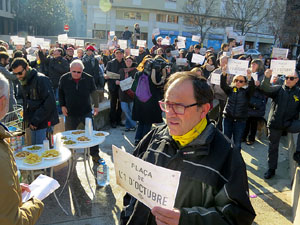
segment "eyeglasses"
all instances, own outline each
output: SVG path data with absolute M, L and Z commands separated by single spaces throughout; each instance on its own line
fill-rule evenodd
M 180 115 L 184 115 L 186 107 L 187 108 L 188 108 L 198 105 L 198 103 L 191 104 L 186 106 L 186 105 L 181 104 L 177 103 L 172 103 L 161 101 L 159 101 L 159 104 L 162 111 L 166 112 L 170 112 L 171 107 L 174 113 L 175 111 L 175 113 Z
M 236 80 L 233 81 L 235 82 L 244 83 L 245 81 L 244 80 L 240 80 L 236 79 Z
M 298 78 L 296 77 L 285 77 L 286 80 L 291 80 L 292 81 Z
M 24 70 L 26 69 L 24 67 L 23 70 L 19 72 L 14 73 L 14 75 L 19 76 L 17 75 L 22 75 Z
M 83 72 L 79 71 L 72 71 L 72 73 L 82 74 L 81 73 Z

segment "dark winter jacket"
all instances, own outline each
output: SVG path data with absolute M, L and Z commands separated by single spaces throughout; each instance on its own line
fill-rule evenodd
M 227 100 L 223 113 L 223 117 L 228 118 L 239 120 L 246 120 L 248 116 L 248 106 L 251 95 L 252 96 L 255 87 L 253 77 L 248 83 L 248 87 L 237 88 L 228 86 L 227 81 L 226 83 L 227 76 L 226 76 L 221 75 L 221 87 L 227 95 Z
M 233 151 L 229 140 L 217 129 L 212 124 L 208 124 L 204 131 L 194 140 L 185 147 L 180 148 L 170 135 L 167 126 L 159 127 L 151 131 L 139 144 L 133 154 L 138 157 L 146 161 L 156 165 L 181 172 L 180 181 L 175 201 L 174 208 L 180 209 L 180 216 L 179 225 L 195 225 L 202 224 L 225 225 L 250 225 L 254 219 L 255 214 L 248 196 L 248 184 L 245 164 L 241 155 L 238 151 Z M 135 204 L 133 209 L 130 204 L 125 210 L 133 210 L 127 225 L 156 225 L 155 218 L 151 213 L 150 209 L 138 201 L 130 201 Z M 126 216 L 126 213 L 121 214 Z
M 119 63 L 117 59 L 113 59 L 107 63 L 106 71 L 110 71 L 111 72 L 120 74 L 119 73 L 120 69 L 124 68 L 126 67 L 125 62 L 122 58 L 122 61 L 120 62 Z M 113 92 L 118 90 L 119 86 L 115 84 L 116 79 L 109 79 L 107 80 L 108 86 L 108 88 L 110 92 Z
M 54 88 L 58 88 L 58 84 L 61 76 L 69 71 L 69 64 L 67 60 L 60 56 L 61 57 L 54 58 L 50 58 L 49 63 L 49 71 L 48 75 L 52 83 L 53 87 Z
M 265 77 L 262 83 L 261 88 L 268 97 L 272 98 L 271 107 L 269 114 L 267 126 L 273 129 L 286 129 L 291 125 L 294 120 L 298 120 L 299 116 L 300 106 L 300 90 L 298 86 L 296 86 L 289 88 L 283 84 L 282 86 L 278 85 L 271 86 L 270 82 L 270 78 Z
M 25 128 L 31 124 L 37 127 L 37 129 L 42 129 L 47 128 L 49 120 L 53 126 L 59 122 L 58 117 L 55 98 L 52 86 L 49 78 L 39 73 L 33 68 L 29 73 L 28 71 L 26 75 L 27 85 L 21 85 L 23 96 L 24 120 L 25 124 Z
M 101 87 L 100 73 L 99 68 L 99 64 L 98 59 L 97 61 L 93 55 L 90 57 L 86 55 L 85 55 L 82 60 L 83 63 L 85 68 L 84 69 L 83 71 L 92 76 L 94 79 L 97 89 L 100 89 Z

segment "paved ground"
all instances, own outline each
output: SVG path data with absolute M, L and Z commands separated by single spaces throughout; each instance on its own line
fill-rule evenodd
M 108 225 L 119 224 L 118 219 L 122 206 L 122 199 L 124 191 L 115 184 L 115 180 L 112 155 L 111 145 L 124 146 L 128 152 L 132 152 L 133 148 L 134 132 L 123 132 L 123 128 L 107 129 L 111 134 L 100 147 L 101 151 L 100 155 L 104 158 L 110 167 L 110 185 L 104 188 L 97 188 L 91 173 L 88 170 L 88 176 L 90 180 L 92 189 L 95 193 L 94 196 L 88 184 L 81 156 L 74 172 L 66 188 L 60 198 L 62 204 L 69 213 L 68 217 L 60 210 L 52 194 L 45 201 L 45 209 L 37 225 L 53 224 L 62 225 Z M 265 225 L 288 225 L 292 224 L 291 194 L 288 167 L 288 150 L 283 139 L 280 150 L 280 156 L 277 173 L 275 177 L 269 181 L 263 180 L 263 174 L 267 168 L 267 140 L 263 139 L 250 147 L 243 144 L 243 156 L 247 165 L 251 201 L 257 214 L 254 224 Z M 67 170 L 67 164 L 56 169 L 54 176 L 61 184 L 65 181 Z M 60 193 L 60 188 L 56 193 Z

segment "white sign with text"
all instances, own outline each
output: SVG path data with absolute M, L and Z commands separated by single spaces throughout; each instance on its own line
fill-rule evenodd
M 120 87 L 122 91 L 125 91 L 131 89 L 133 82 L 134 81 L 131 76 L 125 79 L 120 81 Z
M 139 56 L 139 49 L 130 49 L 130 54 L 134 56 Z
M 180 49 L 184 49 L 186 47 L 185 42 L 186 41 L 178 41 L 177 43 L 177 47 Z
M 231 54 L 234 56 L 235 55 L 239 55 L 244 54 L 244 47 L 242 46 L 237 46 L 239 47 L 232 48 Z
M 272 53 L 272 58 L 281 58 L 283 59 L 287 58 L 289 50 L 290 49 L 280 48 L 273 48 Z
M 201 37 L 197 35 L 192 35 L 192 41 L 199 42 L 201 41 Z
M 127 47 L 127 40 L 118 40 L 118 45 L 119 45 L 121 49 L 126 49 Z
M 205 59 L 205 57 L 199 54 L 197 54 L 193 53 L 192 59 L 191 62 L 194 63 L 202 65 Z
M 77 40 L 75 41 L 76 45 L 77 46 L 84 47 L 84 40 Z
M 146 40 L 137 40 L 137 46 L 140 47 L 146 47 Z
M 232 59 L 228 59 L 227 72 L 228 74 L 241 75 L 245 75 L 247 74 L 247 70 L 249 65 L 249 61 L 245 60 Z
M 296 60 L 271 60 L 271 64 L 270 69 L 272 70 L 272 74 L 275 75 L 294 75 L 296 66 Z

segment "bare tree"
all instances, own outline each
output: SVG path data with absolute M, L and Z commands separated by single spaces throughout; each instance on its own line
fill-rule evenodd
M 214 12 L 215 0 L 187 0 L 187 1 L 184 6 L 184 10 L 186 14 L 184 17 L 184 22 L 186 27 L 190 29 L 192 29 L 201 35 L 201 42 L 205 39 L 208 32 L 212 27 L 210 24 L 210 22 L 213 17 Z
M 269 14 L 272 3 L 272 1 L 264 0 L 227 0 L 225 3 L 225 8 L 226 12 L 225 13 L 227 17 L 235 19 L 238 26 L 237 25 L 236 29 L 241 31 L 241 35 L 245 35 L 247 33 L 252 29 L 260 25 Z

